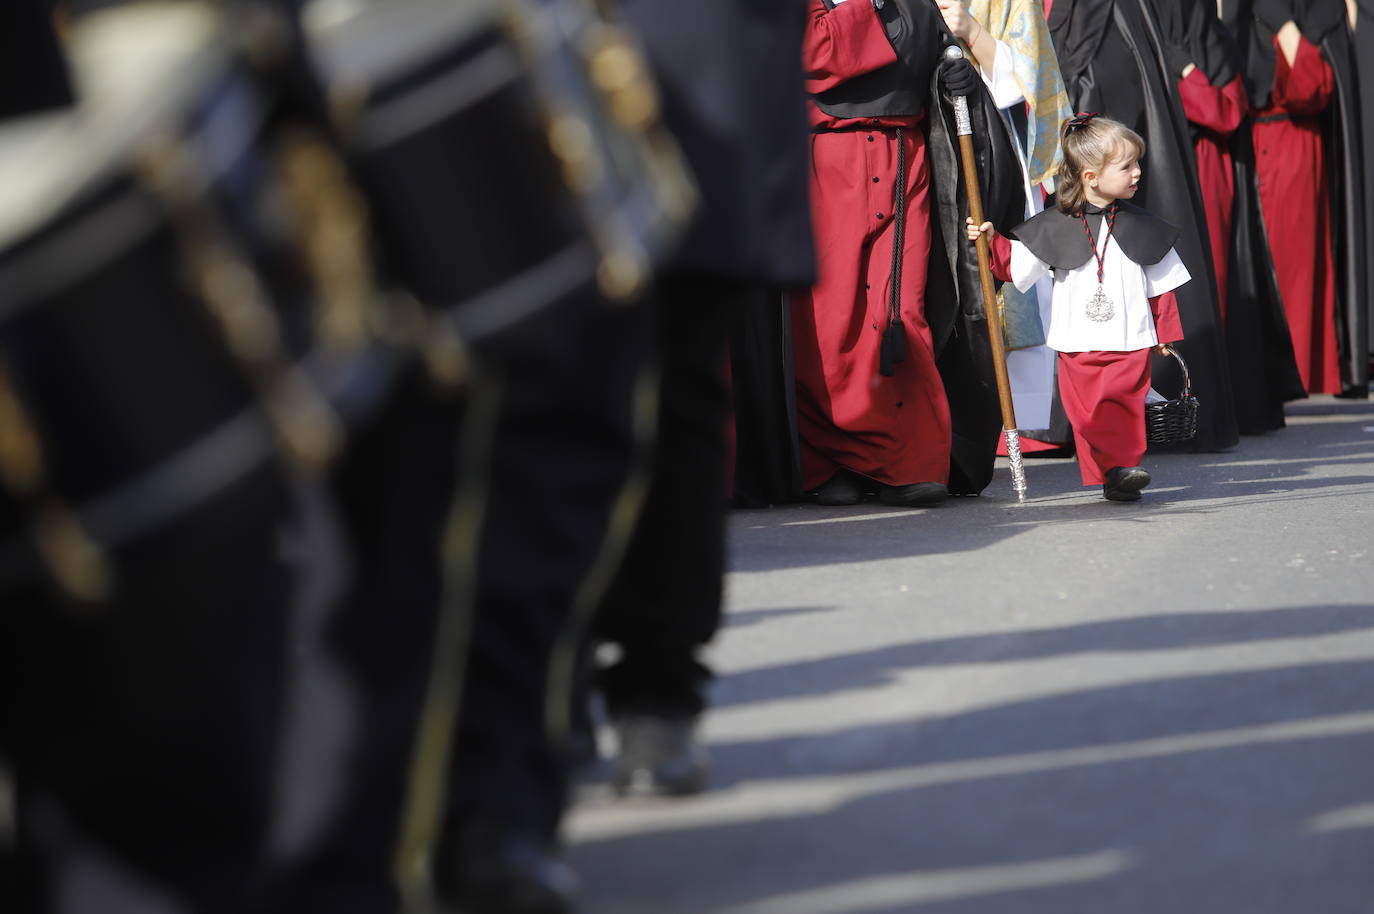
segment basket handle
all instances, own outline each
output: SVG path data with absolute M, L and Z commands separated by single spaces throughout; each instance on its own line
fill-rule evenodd
M 1191 395 L 1191 387 L 1189 371 L 1185 361 L 1182 357 L 1174 348 L 1171 344 L 1164 344 L 1162 347 L 1166 354 L 1173 356 L 1178 362 L 1183 376 L 1183 389 L 1179 398 L 1185 400 Z

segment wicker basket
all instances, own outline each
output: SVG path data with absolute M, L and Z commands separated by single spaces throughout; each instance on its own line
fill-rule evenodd
M 1171 347 L 1166 347 L 1168 353 L 1178 360 L 1182 373 L 1183 387 L 1179 398 L 1153 403 L 1147 403 L 1145 407 L 1146 434 L 1148 444 L 1174 444 L 1191 440 L 1196 435 L 1199 400 L 1191 394 L 1191 385 L 1187 366 L 1182 357 Z

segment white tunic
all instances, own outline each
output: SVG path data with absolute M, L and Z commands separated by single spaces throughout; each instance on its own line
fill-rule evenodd
M 1088 316 L 1088 306 L 1098 288 L 1098 265 L 1095 257 L 1074 270 L 1054 269 L 1037 258 L 1019 241 L 1011 241 L 1010 274 L 1017 288 L 1023 291 L 1029 288 L 1040 278 L 1052 272 L 1054 281 L 1047 345 L 1058 352 L 1111 351 L 1134 351 L 1156 345 L 1157 339 L 1152 311 L 1148 299 L 1179 287 L 1189 280 L 1190 274 L 1173 248 L 1159 263 L 1143 267 L 1127 259 L 1114 237 L 1098 238 L 1098 249 L 1103 258 L 1103 291 L 1112 304 L 1113 315 L 1107 320 L 1094 320 Z M 1106 235 L 1104 219 L 1098 235 Z

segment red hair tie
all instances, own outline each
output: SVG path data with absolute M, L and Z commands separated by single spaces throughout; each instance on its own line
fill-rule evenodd
M 1066 131 L 1073 132 L 1087 126 L 1092 119 L 1098 116 L 1098 112 L 1080 112 L 1066 121 Z

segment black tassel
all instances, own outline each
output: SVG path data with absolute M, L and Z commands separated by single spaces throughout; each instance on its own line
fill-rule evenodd
M 887 377 L 893 376 L 895 372 L 895 365 L 906 360 L 906 343 L 904 325 L 898 317 L 890 321 L 883 335 L 880 347 L 880 375 Z

